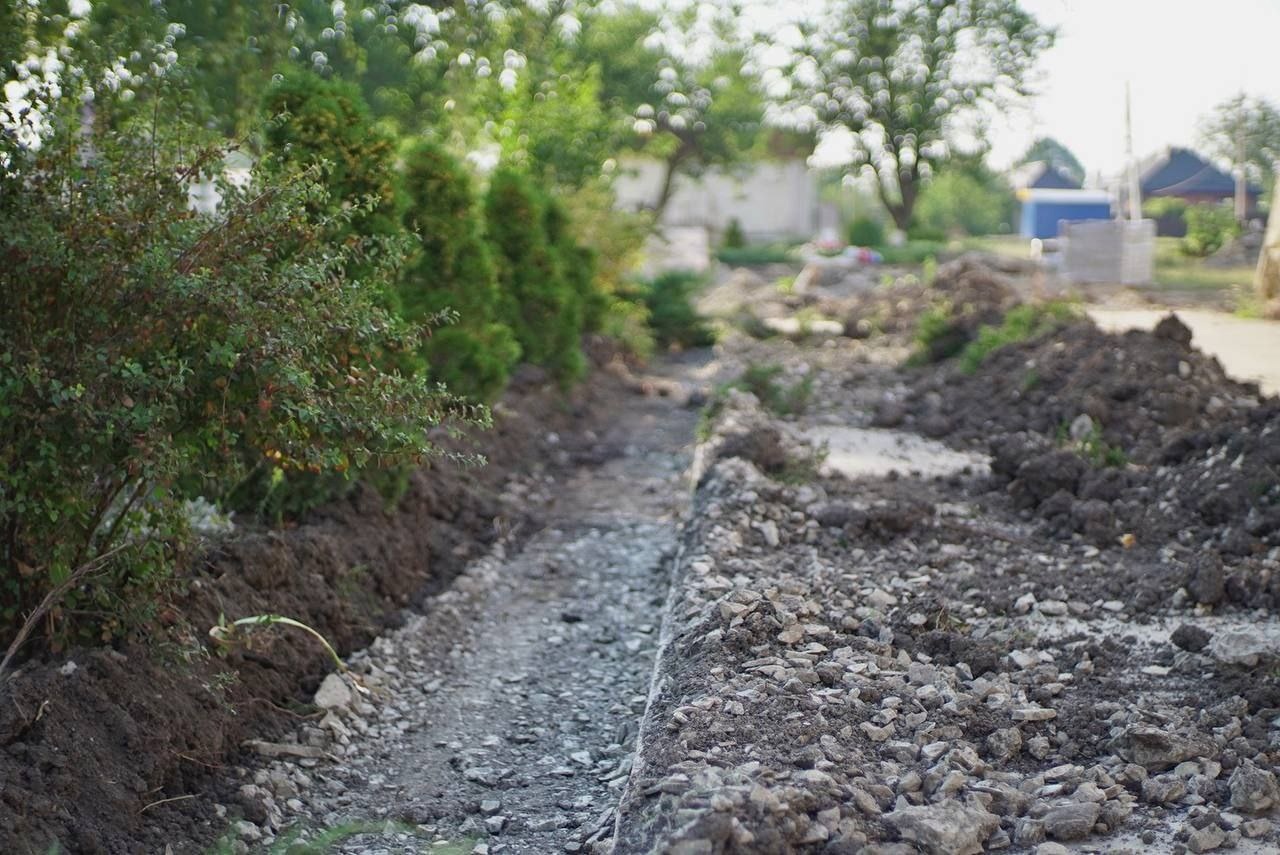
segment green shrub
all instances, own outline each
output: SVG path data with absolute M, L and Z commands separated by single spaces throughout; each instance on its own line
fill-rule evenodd
M 782 366 L 775 364 L 750 364 L 736 381 L 731 385 L 749 392 L 756 396 L 764 407 L 774 414 L 782 416 L 802 414 L 807 408 L 812 392 L 812 376 L 806 375 L 790 385 L 779 381 L 785 371 Z
M 1019 305 L 1009 310 L 999 326 L 984 325 L 979 330 L 975 339 L 966 345 L 960 355 L 959 364 L 962 371 L 972 374 L 996 350 L 1007 345 L 1032 339 L 1061 328 L 1080 318 L 1080 309 L 1076 304 L 1068 301 L 1057 300 L 1040 303 Z
M 746 246 L 746 237 L 739 220 L 735 217 L 730 220 L 723 237 L 722 247 L 728 249 L 740 249 Z
M 953 315 L 951 304 L 943 301 L 929 307 L 919 317 L 914 338 L 915 347 L 910 361 L 913 365 L 937 362 L 950 358 L 961 352 L 970 341 L 970 331 L 967 325 Z
M 570 385 L 584 373 L 586 366 L 581 350 L 582 310 L 580 295 L 565 277 L 559 258 L 548 237 L 548 226 L 556 230 L 558 214 L 550 214 L 544 198 L 527 175 L 504 165 L 493 174 L 485 202 L 485 214 L 489 238 L 494 248 L 505 320 L 515 334 L 527 361 L 545 368 L 563 385 Z
M 886 241 L 886 236 L 884 226 L 880 221 L 866 217 L 859 217 L 852 220 L 849 224 L 847 234 L 847 241 L 851 246 L 866 247 L 882 247 Z
M 469 175 L 458 161 L 437 145 L 426 141 L 413 144 L 404 154 L 403 183 L 406 204 L 402 219 L 406 230 L 417 237 L 420 246 L 400 275 L 399 292 L 403 315 L 411 321 L 425 321 L 444 312 L 457 313 L 453 323 L 439 330 L 423 344 L 423 352 L 433 377 L 443 381 L 452 392 L 482 401 L 491 401 L 504 389 L 510 369 L 519 360 L 520 348 L 513 332 L 503 321 L 496 273 L 489 247 L 483 238 L 482 225 Z
M 640 285 L 640 297 L 648 311 L 649 324 L 657 344 L 664 348 L 676 347 L 687 348 L 708 346 L 715 343 L 715 335 L 705 319 L 698 315 L 693 305 L 693 296 L 706 282 L 702 275 L 686 271 L 668 271 Z
M 1230 206 L 1205 204 L 1189 206 L 1185 212 L 1187 232 L 1178 245 L 1184 254 L 1195 257 L 1205 257 L 1216 251 L 1224 244 L 1239 234 L 1239 225 Z
M 422 379 L 385 371 L 376 356 L 411 349 L 421 333 L 388 313 L 381 303 L 402 245 L 395 240 L 334 246 L 328 237 L 370 213 L 358 204 L 329 218 L 313 214 L 336 207 L 322 185 L 280 173 L 240 189 L 223 181 L 218 213 L 198 216 L 188 209 L 186 179 L 222 169 L 222 150 L 192 152 L 192 129 L 151 134 L 97 130 L 88 146 L 82 142 L 79 113 L 68 110 L 43 148 L 33 153 L 0 134 L 0 230 L 6 238 L 0 280 L 0 501 L 0 637 L 10 637 L 23 618 L 52 591 L 61 597 L 45 624 L 56 639 L 83 640 L 128 630 L 165 581 L 187 530 L 183 501 L 194 494 L 216 495 L 254 470 L 341 475 L 365 468 L 404 464 L 438 453 L 427 432 L 445 418 L 475 415 Z

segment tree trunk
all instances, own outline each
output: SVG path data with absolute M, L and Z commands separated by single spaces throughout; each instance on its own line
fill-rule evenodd
M 1255 287 L 1258 298 L 1265 303 L 1280 297 L 1280 215 L 1277 211 L 1277 202 L 1280 198 L 1280 176 L 1277 176 L 1275 187 L 1272 196 L 1272 204 L 1265 235 L 1255 275 Z
M 898 173 L 898 198 L 890 197 L 889 190 L 881 180 L 877 180 L 877 187 L 880 198 L 896 227 L 905 233 L 911 225 L 915 206 L 919 194 L 918 173 L 913 170 Z
M 681 147 L 672 153 L 665 161 L 665 170 L 659 196 L 654 205 L 655 222 L 660 221 L 674 191 L 674 180 L 678 169 L 684 158 Z

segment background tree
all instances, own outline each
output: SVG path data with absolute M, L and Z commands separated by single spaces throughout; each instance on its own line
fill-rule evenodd
M 1275 104 L 1261 97 L 1249 97 L 1242 93 L 1217 106 L 1201 120 L 1200 133 L 1202 143 L 1209 154 L 1220 160 L 1231 164 L 1233 169 L 1243 169 L 1247 180 L 1260 186 L 1265 194 L 1269 194 L 1275 185 L 1276 165 L 1280 160 L 1280 111 Z
M 1043 162 L 1069 176 L 1078 183 L 1083 184 L 1086 174 L 1084 167 L 1070 150 L 1062 143 L 1051 137 L 1039 137 L 1030 145 L 1025 153 L 1016 161 L 1016 165 L 1038 162 Z
M 943 157 L 949 140 L 977 108 L 1028 93 L 1027 80 L 1037 56 L 1052 44 L 1053 34 L 1013 0 L 957 0 L 941 4 L 932 0 L 835 0 L 822 15 L 814 17 L 804 49 L 792 64 L 790 107 L 802 120 L 807 116 L 827 129 L 843 127 L 853 134 L 855 160 L 875 170 L 880 197 L 897 227 L 909 228 L 923 178 L 929 173 L 925 162 Z
M 697 30 L 695 18 L 706 6 L 687 9 L 666 18 L 638 7 L 627 8 L 614 15 L 597 17 L 583 35 L 582 59 L 600 70 L 600 98 L 629 132 L 627 144 L 663 162 L 663 176 L 653 210 L 659 216 L 670 200 L 678 175 L 697 175 L 712 167 L 730 167 L 742 161 L 760 139 L 765 104 L 756 80 L 747 73 L 747 51 L 730 18 L 722 15 L 702 22 L 702 41 L 696 44 L 687 34 Z

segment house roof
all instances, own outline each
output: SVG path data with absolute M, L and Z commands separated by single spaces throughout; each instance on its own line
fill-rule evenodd
M 1214 194 L 1229 197 L 1235 192 L 1235 178 L 1186 148 L 1171 147 L 1144 163 L 1140 176 L 1140 188 L 1143 196 L 1198 194 Z M 1259 195 L 1261 191 L 1256 185 L 1249 184 L 1247 188 L 1248 195 Z
M 1082 186 L 1063 170 L 1052 166 L 1047 161 L 1033 161 L 1022 165 L 1013 170 L 1011 177 L 1012 184 L 1017 189 L 1078 189 Z

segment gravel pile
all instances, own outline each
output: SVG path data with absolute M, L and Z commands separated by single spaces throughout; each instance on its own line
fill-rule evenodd
M 1035 539 L 1032 525 L 971 503 L 972 484 L 961 478 L 781 481 L 766 474 L 768 460 L 811 456 L 792 433 L 742 395 L 731 398 L 698 457 L 699 487 L 677 567 L 666 632 L 634 767 L 619 810 L 616 853 L 969 853 L 1001 849 L 1056 853 L 1067 843 L 1199 852 L 1238 845 L 1244 851 L 1269 851 L 1278 841 L 1269 815 L 1280 799 L 1275 773 L 1280 696 L 1273 685 L 1247 698 L 1248 662 L 1274 661 L 1277 650 L 1250 620 L 1178 619 L 1140 625 L 1122 590 L 1111 594 L 1103 583 L 1116 563 L 1144 561 L 1136 552 L 1108 562 L 1096 548 Z

